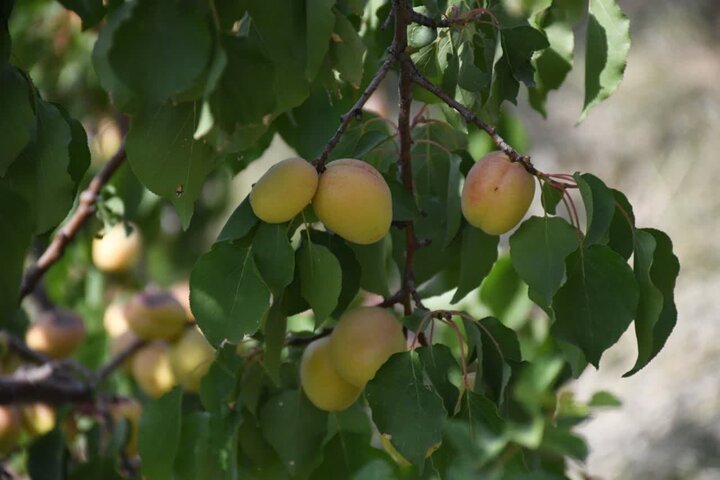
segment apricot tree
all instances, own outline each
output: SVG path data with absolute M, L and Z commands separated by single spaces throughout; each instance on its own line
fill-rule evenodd
M 667 234 L 638 226 L 628 198 L 589 172 L 552 173 L 531 158 L 518 116 L 507 109 L 525 92 L 530 106 L 546 116 L 546 100 L 574 67 L 575 31 L 584 24 L 585 97 L 580 119 L 615 91 L 621 81 L 630 44 L 629 22 L 615 0 L 127 0 L 41 0 L 0 5 L 0 256 L 0 473 L 38 478 L 256 479 L 433 478 L 561 479 L 582 466 L 588 447 L 573 428 L 596 409 L 618 403 L 608 392 L 578 400 L 565 388 L 633 326 L 639 355 L 628 377 L 646 366 L 662 348 L 677 321 L 673 293 L 679 266 Z M 272 139 L 282 139 L 297 155 L 269 167 L 244 199 L 232 199 L 231 179 L 260 157 L 273 156 Z M 397 116 L 382 98 L 396 84 Z M 382 108 L 367 108 L 372 97 Z

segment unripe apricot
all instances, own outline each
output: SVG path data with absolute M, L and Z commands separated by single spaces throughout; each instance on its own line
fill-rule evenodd
M 128 437 L 125 446 L 125 453 L 131 457 L 138 455 L 138 440 L 140 420 L 143 411 L 142 406 L 135 398 L 129 398 L 111 405 L 111 414 L 115 422 L 122 420 L 127 420 L 129 428 Z
M 55 410 L 47 404 L 39 403 L 35 403 L 21 407 L 22 422 L 26 431 L 31 437 L 42 436 L 54 429 L 56 422 Z
M 406 349 L 401 323 L 390 313 L 382 308 L 374 307 L 359 307 L 344 313 L 335 327 L 330 337 L 330 354 L 333 366 L 342 377 L 350 383 L 360 387 L 364 386 L 366 382 L 373 378 L 378 369 L 384 364 L 391 355 Z
M 125 305 L 118 302 L 112 302 L 106 309 L 103 318 L 103 325 L 108 335 L 112 337 L 120 336 L 129 330 L 129 327 L 127 319 L 125 315 Z
M 187 320 L 184 308 L 173 296 L 166 292 L 153 289 L 149 289 L 132 297 L 125 306 L 125 316 L 131 330 L 139 337 L 146 340 L 165 339 L 171 339 L 177 337 L 185 327 Z
M 175 384 L 175 378 L 169 360 L 169 348 L 167 344 L 163 342 L 154 342 L 140 350 L 133 356 L 131 367 L 133 377 L 143 391 L 149 396 L 154 398 L 158 398 L 171 389 Z
M 311 201 L 317 189 L 318 183 L 318 177 L 316 169 L 308 162 L 300 158 L 295 157 L 281 161 L 270 168 L 253 187 L 250 196 L 250 203 L 255 215 L 263 221 L 269 223 L 282 223 L 290 220 L 302 211 Z
M 491 235 L 499 235 L 507 232 L 517 225 L 527 212 L 534 196 L 535 188 L 535 181 L 520 162 L 512 162 L 503 152 L 492 152 L 476 163 L 470 170 L 466 178 L 462 194 L 462 212 L 469 223 Z
M 313 203 L 314 212 L 326 227 L 348 241 L 359 244 L 370 244 L 379 241 L 388 233 L 392 219 L 392 199 L 390 189 L 381 174 L 371 165 L 363 161 L 352 159 L 343 159 L 330 162 L 320 177 L 318 188 Z
M 354 403 L 360 395 L 362 388 L 351 384 L 342 378 L 334 368 L 329 352 L 330 338 L 324 337 L 309 344 L 303 354 L 300 367 L 300 377 L 302 387 L 306 395 L 317 408 L 327 411 L 342 411 Z
M 128 236 L 125 224 L 119 223 L 114 226 L 100 238 L 94 238 L 92 245 L 92 256 L 93 262 L 98 269 L 104 272 L 111 273 L 119 273 L 127 271 L 134 267 L 139 260 L 142 252 L 142 238 L 137 226 L 131 224 L 132 229 Z
M 195 393 L 199 391 L 201 381 L 209 369 L 214 358 L 215 351 L 198 328 L 195 327 L 186 329 L 183 335 L 170 347 L 170 363 L 177 382 L 185 391 L 191 392 Z
M 16 409 L 11 406 L 0 406 L 0 454 L 2 455 L 6 454 L 16 447 L 21 434 L 21 422 L 20 417 Z
M 53 310 L 44 312 L 38 318 L 28 329 L 26 333 L 26 343 L 32 349 L 45 354 L 52 358 L 64 358 L 72 354 L 82 343 L 86 334 L 84 322 L 80 316 L 69 310 Z

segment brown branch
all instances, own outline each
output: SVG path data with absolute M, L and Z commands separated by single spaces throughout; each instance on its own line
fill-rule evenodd
M 464 25 L 474 21 L 479 17 L 486 14 L 491 18 L 493 25 L 498 26 L 499 22 L 491 10 L 482 7 L 471 10 L 462 16 L 442 19 L 438 20 L 415 11 L 411 9 L 411 18 L 413 23 L 433 28 L 446 28 L 459 25 Z
M 96 385 L 108 376 L 121 365 L 131 356 L 147 344 L 149 341 L 137 338 L 124 349 L 117 354 L 98 370 L 95 378 Z
M 88 383 L 79 380 L 69 375 L 57 363 L 51 362 L 43 365 L 18 369 L 13 375 L 0 377 L 0 404 L 15 404 L 40 402 L 53 405 L 57 405 L 68 402 L 91 402 L 93 398 L 93 390 Z
M 530 174 L 537 175 L 540 173 L 532 164 L 529 156 L 521 154 L 513 148 L 500 136 L 495 127 L 488 124 L 482 120 L 472 111 L 455 100 L 443 91 L 442 89 L 435 85 L 422 75 L 413 65 L 414 71 L 412 77 L 414 82 L 436 96 L 459 113 L 467 123 L 472 123 L 487 133 L 490 137 L 494 144 L 514 162 L 520 162 Z
M 69 220 L 57 233 L 48 247 L 35 264 L 28 268 L 22 280 L 19 297 L 20 301 L 31 292 L 48 269 L 61 258 L 67 245 L 72 241 L 84 224 L 95 212 L 95 205 L 102 188 L 122 164 L 126 157 L 124 143 L 118 151 L 100 170 L 91 181 L 87 189 L 80 194 L 78 208 Z

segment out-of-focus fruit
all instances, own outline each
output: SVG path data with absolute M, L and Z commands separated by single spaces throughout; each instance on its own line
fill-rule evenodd
M 50 310 L 42 313 L 35 322 L 31 324 L 26 333 L 26 343 L 32 349 L 57 359 L 68 357 L 82 344 L 86 334 L 85 326 L 81 317 L 71 310 Z

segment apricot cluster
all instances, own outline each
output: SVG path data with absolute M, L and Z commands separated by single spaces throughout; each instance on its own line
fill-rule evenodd
M 375 307 L 359 307 L 345 313 L 340 319 L 331 335 L 312 342 L 305 350 L 301 361 L 300 372 L 301 385 L 306 395 L 315 406 L 325 411 L 341 411 L 353 404 L 360 395 L 366 383 L 374 377 L 376 373 L 392 354 L 405 350 L 405 340 L 400 322 L 388 311 Z
M 292 219 L 311 203 L 318 218 L 326 227 L 348 241 L 359 244 L 369 244 L 377 242 L 388 233 L 392 219 L 392 200 L 390 190 L 382 175 L 370 164 L 356 159 L 343 159 L 330 162 L 320 175 L 311 164 L 300 158 L 291 158 L 280 162 L 268 170 L 254 186 L 250 194 L 250 203 L 255 215 L 266 223 L 282 223 Z

